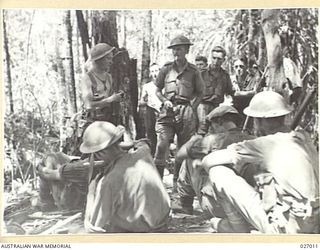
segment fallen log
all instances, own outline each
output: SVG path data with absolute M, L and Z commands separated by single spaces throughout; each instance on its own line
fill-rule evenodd
M 79 212 L 69 217 L 64 220 L 62 220 L 58 221 L 55 225 L 46 230 L 39 234 L 42 235 L 53 234 L 57 231 L 56 230 L 81 217 L 82 212 Z

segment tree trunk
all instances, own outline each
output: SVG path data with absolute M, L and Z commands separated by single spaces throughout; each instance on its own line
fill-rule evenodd
M 63 66 L 63 58 L 61 57 L 61 53 L 60 49 L 65 45 L 62 42 L 62 38 L 63 36 L 59 30 L 57 30 L 56 33 L 56 41 L 55 48 L 57 59 L 56 58 L 57 64 L 57 70 L 60 80 L 58 83 L 59 84 L 57 96 L 58 96 L 58 106 L 60 135 L 60 150 L 62 151 L 66 138 L 66 119 L 68 116 L 68 106 L 67 93 L 68 93 L 66 85 L 66 81 L 65 70 Z
M 93 11 L 92 14 L 92 36 L 95 44 L 103 42 L 107 43 L 112 46 L 119 48 L 118 43 L 117 27 L 116 22 L 116 11 Z
M 275 9 L 271 10 L 268 9 L 263 11 L 261 15 L 262 25 L 266 42 L 267 53 L 268 63 L 268 76 L 266 82 L 268 89 L 272 89 L 279 93 L 284 94 L 283 86 L 286 82 L 286 79 L 284 73 L 283 61 L 282 54 L 280 38 L 278 31 L 279 15 L 280 11 Z
M 13 96 L 12 91 L 12 84 L 11 69 L 10 60 L 9 45 L 7 32 L 6 25 L 7 13 L 4 9 L 3 14 L 3 27 L 4 43 L 4 47 L 6 59 L 6 71 L 8 88 L 9 106 L 9 110 L 10 114 L 13 114 L 14 112 Z
M 261 29 L 259 34 L 258 49 L 258 59 L 257 63 L 258 63 L 260 69 L 264 69 L 267 63 L 266 60 L 266 48 L 265 41 L 264 37 L 263 32 Z
M 70 106 L 71 107 L 70 112 L 73 114 L 77 113 L 76 90 L 75 81 L 74 62 L 72 46 L 72 36 L 71 15 L 71 11 L 69 10 L 65 11 L 64 22 L 66 30 L 67 43 L 66 44 L 66 54 L 64 60 L 65 69 L 66 75 L 66 81 L 68 89 Z
M 86 62 L 88 58 L 87 47 L 88 45 L 89 49 L 91 47 L 88 32 L 88 28 L 87 24 L 84 19 L 83 12 L 80 10 L 76 10 L 76 15 L 77 19 L 78 29 L 79 29 L 82 43 L 82 47 L 83 55 L 85 59 Z
M 120 18 L 120 35 L 121 47 L 126 48 L 126 18 L 127 12 L 125 11 L 121 11 Z
M 150 47 L 152 32 L 152 12 L 150 9 L 147 14 L 147 18 L 145 19 L 145 23 L 143 31 L 143 35 L 142 56 L 141 75 L 141 82 L 142 84 L 148 81 L 149 81 L 149 76 L 150 56 Z

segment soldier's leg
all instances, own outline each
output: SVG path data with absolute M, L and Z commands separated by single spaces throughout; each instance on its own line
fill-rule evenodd
M 151 150 L 152 156 L 154 156 L 156 148 L 157 142 L 157 137 L 155 129 L 156 122 L 156 118 L 155 111 L 154 109 L 148 106 L 147 105 L 146 112 L 145 121 L 147 138 L 150 140 L 151 144 Z
M 55 202 L 52 195 L 50 185 L 50 181 L 40 177 L 39 180 L 39 203 L 37 204 L 42 211 L 47 211 L 57 209 Z
M 210 169 L 210 180 L 217 196 L 217 199 L 226 214 L 226 218 L 222 219 L 216 219 L 212 220 L 213 226 L 219 232 L 249 232 L 250 228 L 249 225 L 264 233 L 276 233 L 275 229 L 269 223 L 267 215 L 263 209 L 263 205 L 258 193 L 242 178 L 234 173 L 234 171 L 224 166 L 218 166 Z
M 197 109 L 197 114 L 199 123 L 198 128 L 198 134 L 205 135 L 207 132 L 207 127 L 206 116 L 207 114 L 206 109 L 206 105 L 202 103 L 200 103 Z
M 170 142 L 173 138 L 174 134 L 174 130 L 172 126 L 169 125 L 171 124 L 165 124 L 158 123 L 156 124 L 157 140 L 157 145 L 154 160 L 156 166 L 161 178 L 163 177 L 164 169 L 166 166 L 166 158 L 167 152 L 169 148 Z
M 177 183 L 177 189 L 179 196 L 179 201 L 173 202 L 172 205 L 172 210 L 175 212 L 179 212 L 188 214 L 192 214 L 193 212 L 193 204 L 194 196 L 196 195 L 192 185 L 190 173 L 189 169 L 191 161 L 187 159 L 183 161 L 180 169 L 179 176 Z
M 198 123 L 196 114 L 194 112 L 191 107 L 192 106 L 183 106 L 180 111 L 181 114 L 182 126 L 178 127 L 181 129 L 176 129 L 177 137 L 177 150 L 191 138 L 196 132 L 197 127 Z M 183 163 L 176 159 L 175 162 L 175 166 L 174 175 L 173 179 L 174 183 L 177 182 L 181 164 L 181 163 Z

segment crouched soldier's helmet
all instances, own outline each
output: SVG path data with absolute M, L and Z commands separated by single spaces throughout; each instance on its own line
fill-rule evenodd
M 175 46 L 180 45 L 186 45 L 190 46 L 193 45 L 188 38 L 182 35 L 180 35 L 176 37 L 171 40 L 170 45 L 166 48 L 170 49 Z
M 244 109 L 244 113 L 249 116 L 259 118 L 267 118 L 283 116 L 290 113 L 292 110 L 283 97 L 279 94 L 273 91 L 264 91 L 255 95 L 250 102 L 250 103 L 248 107 Z
M 83 137 L 83 142 L 80 147 L 80 151 L 83 153 L 92 153 L 97 152 L 105 148 L 110 146 L 119 140 L 123 135 L 125 130 L 123 126 L 114 126 L 112 123 L 103 121 L 95 121 L 95 122 L 89 125 L 85 131 Z

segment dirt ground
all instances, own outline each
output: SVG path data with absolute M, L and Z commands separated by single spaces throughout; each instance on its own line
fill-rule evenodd
M 22 210 L 17 212 L 9 221 L 6 221 L 6 217 L 5 215 L 6 227 L 4 231 L 8 234 L 17 235 L 26 235 L 53 234 L 86 234 L 83 225 L 82 211 L 63 211 L 41 212 L 33 208 L 31 204 L 26 203 Z M 171 212 L 169 223 L 169 233 L 209 233 L 214 232 L 210 226 L 209 222 L 202 217 L 202 211 L 198 202 L 195 198 L 194 205 L 194 213 L 191 215 L 180 213 L 175 213 Z M 173 181 L 173 176 L 166 169 L 163 180 L 166 189 L 170 197 L 172 202 L 179 200 L 178 193 L 172 193 Z M 74 220 L 68 223 L 58 226 L 63 222 L 72 216 L 76 216 Z M 37 195 L 37 193 L 33 193 L 33 197 Z M 54 231 L 50 229 L 55 228 Z

